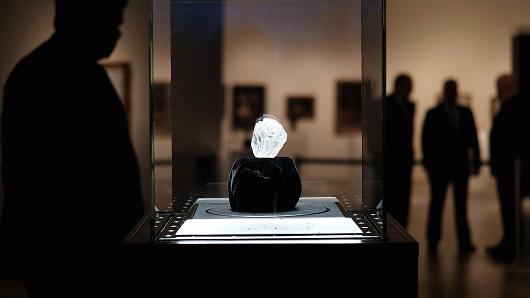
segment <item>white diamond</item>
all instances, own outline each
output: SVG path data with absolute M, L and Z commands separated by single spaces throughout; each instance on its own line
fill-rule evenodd
M 260 158 L 274 158 L 279 152 L 287 140 L 287 134 L 280 122 L 270 115 L 265 115 L 262 117 L 258 118 L 254 128 L 251 146 L 255 157 Z

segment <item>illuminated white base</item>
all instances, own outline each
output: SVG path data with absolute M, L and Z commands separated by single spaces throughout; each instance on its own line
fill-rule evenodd
M 188 219 L 175 234 L 178 236 L 195 236 L 218 235 L 232 235 L 236 236 L 247 235 L 314 235 L 337 234 L 359 234 L 363 232 L 351 218 L 339 217 L 332 217 L 324 218 L 320 217 L 290 218 L 280 217 L 278 218 L 238 218 L 216 219 Z

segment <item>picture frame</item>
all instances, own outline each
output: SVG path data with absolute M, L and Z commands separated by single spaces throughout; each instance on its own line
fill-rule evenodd
M 128 123 L 130 117 L 131 109 L 130 98 L 131 90 L 130 92 L 131 84 L 131 67 L 129 63 L 125 62 L 106 62 L 101 64 L 104 68 L 119 97 L 122 102 Z
M 456 100 L 457 104 L 466 107 L 471 108 L 473 102 L 473 98 L 471 94 L 469 93 L 460 93 L 457 98 Z M 439 94 L 438 96 L 437 94 L 436 101 L 438 103 L 443 103 L 444 99 L 443 94 Z
M 252 130 L 255 124 L 256 119 L 262 115 L 263 115 L 265 108 L 265 87 L 260 85 L 237 85 L 233 87 L 233 107 L 232 111 L 233 117 L 233 129 Z
M 472 106 L 473 99 L 471 94 L 469 93 L 461 93 L 458 98 L 457 100 L 458 104 L 459 104 L 465 107 L 471 108 Z
M 336 130 L 337 134 L 346 134 L 357 133 L 361 131 L 362 119 L 362 81 L 351 80 L 353 81 L 339 81 L 336 85 Z
M 170 101 L 170 81 L 154 81 L 152 87 L 152 113 L 154 127 L 154 131 L 156 135 L 171 135 L 171 124 Z
M 297 122 L 301 119 L 310 119 L 314 118 L 314 96 L 300 96 L 287 96 L 287 117 L 289 120 L 293 129 L 295 129 Z

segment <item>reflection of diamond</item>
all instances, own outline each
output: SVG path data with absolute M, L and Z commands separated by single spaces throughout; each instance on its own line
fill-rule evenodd
M 287 139 L 287 134 L 282 125 L 275 119 L 270 116 L 265 115 L 265 116 L 259 118 L 255 125 L 251 145 L 255 157 L 260 158 L 274 158 L 280 151 Z

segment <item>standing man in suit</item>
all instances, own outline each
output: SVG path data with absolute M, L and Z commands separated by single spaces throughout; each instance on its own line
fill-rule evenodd
M 431 200 L 429 210 L 427 233 L 429 244 L 429 253 L 434 254 L 437 250 L 437 246 L 441 236 L 441 225 L 443 206 L 449 184 L 453 185 L 456 224 L 458 237 L 459 252 L 463 255 L 471 253 L 476 249 L 471 240 L 467 216 L 467 203 L 468 181 L 470 174 L 477 175 L 480 168 L 480 157 L 476 127 L 471 110 L 457 104 L 458 92 L 457 82 L 453 80 L 448 80 L 444 83 L 443 92 L 443 101 L 435 107 L 428 111 L 423 127 L 422 136 L 423 162 L 429 176 L 431 187 Z
M 516 260 L 516 205 L 522 196 L 528 195 L 528 168 L 530 147 L 528 139 L 519 133 L 524 127 L 528 127 L 528 117 L 530 110 L 530 97 L 525 97 L 523 93 L 517 91 L 513 77 L 509 74 L 498 77 L 497 84 L 497 94 L 502 104 L 500 110 L 495 116 L 490 134 L 490 163 L 491 171 L 496 180 L 497 191 L 500 205 L 503 235 L 501 241 L 496 245 L 487 248 L 487 252 L 495 261 L 510 263 Z M 516 186 L 516 180 L 517 163 L 519 161 L 523 176 L 518 179 L 521 183 L 518 190 Z
M 413 125 L 415 106 L 409 99 L 413 86 L 412 79 L 406 74 L 399 74 L 395 80 L 394 85 L 394 92 L 386 99 L 385 110 L 385 176 L 384 180 L 385 192 L 385 208 L 403 227 L 407 226 L 409 215 L 411 178 L 414 155 L 413 150 Z
M 511 75 L 503 75 L 498 78 L 496 83 L 497 91 L 497 95 L 501 103 L 500 111 L 495 115 L 490 136 L 490 164 L 492 175 L 496 178 L 497 190 L 500 205 L 503 235 L 501 240 L 496 246 L 488 247 L 487 252 L 494 260 L 510 262 L 515 261 L 515 240 L 516 214 L 515 207 L 516 203 L 515 180 L 515 169 L 514 165 L 517 158 L 517 139 L 515 139 L 513 134 L 517 129 L 518 114 L 520 110 L 520 100 L 516 94 L 515 83 Z

